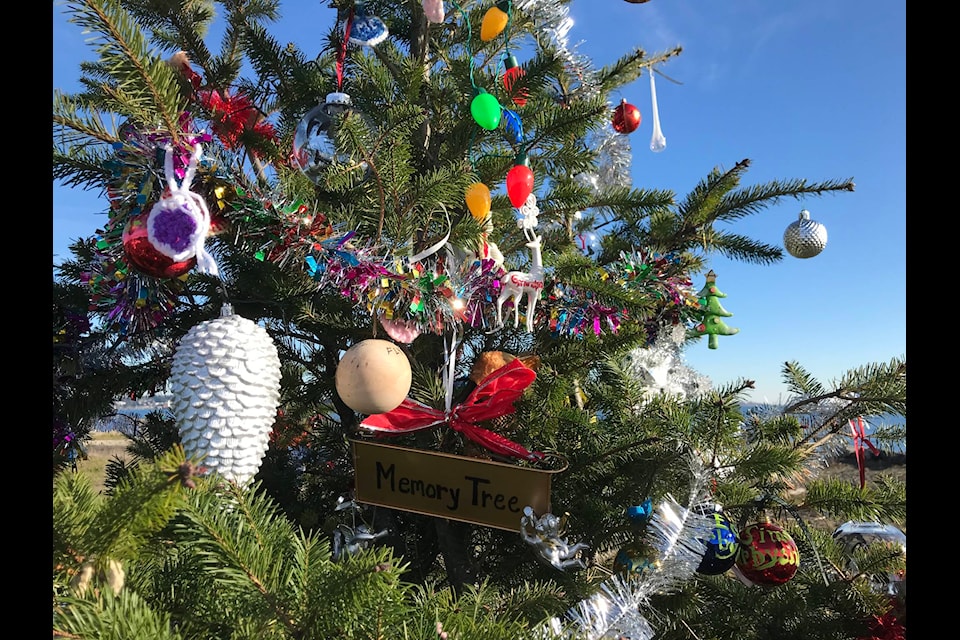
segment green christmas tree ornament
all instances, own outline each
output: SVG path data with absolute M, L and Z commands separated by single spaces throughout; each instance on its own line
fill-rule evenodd
M 715 283 L 716 273 L 711 269 L 706 275 L 706 282 L 703 288 L 698 292 L 698 297 L 703 308 L 703 320 L 693 328 L 692 334 L 698 336 L 709 335 L 708 348 L 713 349 L 718 349 L 718 336 L 722 335 L 726 336 L 738 334 L 739 329 L 727 326 L 722 319 L 733 315 L 721 306 L 720 299 L 728 297 L 718 289 Z

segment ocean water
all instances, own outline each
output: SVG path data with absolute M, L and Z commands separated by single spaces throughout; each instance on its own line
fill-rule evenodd
M 116 408 L 119 414 L 135 417 L 142 417 L 148 413 L 160 409 L 169 408 L 170 399 L 159 396 L 148 401 L 118 404 Z M 872 417 L 863 420 L 865 424 L 864 433 L 867 440 L 877 427 L 889 425 L 906 424 L 905 417 L 890 415 Z M 95 425 L 94 430 L 99 431 L 125 430 L 124 426 L 130 422 L 121 418 L 102 420 Z M 754 410 L 768 407 L 768 405 L 745 403 L 742 407 L 742 412 L 746 414 Z M 906 440 L 890 447 L 894 453 L 906 454 Z M 848 439 L 850 448 L 855 445 L 852 436 Z M 850 434 L 849 430 L 845 433 Z

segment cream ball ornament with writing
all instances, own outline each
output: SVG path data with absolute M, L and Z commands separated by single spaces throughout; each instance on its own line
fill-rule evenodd
M 335 385 L 337 393 L 346 405 L 358 413 L 369 415 L 389 412 L 399 406 L 408 395 L 412 381 L 412 372 L 408 358 L 401 348 L 389 340 L 367 339 L 352 346 L 346 351 L 338 364 L 335 376 Z

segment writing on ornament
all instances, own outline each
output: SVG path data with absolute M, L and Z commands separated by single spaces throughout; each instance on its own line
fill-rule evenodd
M 453 487 L 409 477 L 396 477 L 396 464 L 385 467 L 377 461 L 377 489 L 388 487 L 390 491 L 438 500 L 450 511 L 456 511 L 460 505 L 461 487 Z M 515 495 L 508 496 L 502 493 L 489 492 L 485 487 L 492 482 L 486 478 L 464 475 L 462 479 L 468 489 L 466 495 L 471 505 L 483 508 L 505 509 L 515 513 L 520 513 L 519 498 Z
M 509 282 L 519 287 L 535 289 L 543 289 L 545 283 L 541 280 L 536 280 L 527 278 L 522 275 L 512 274 L 509 279 Z
M 358 440 L 352 443 L 355 468 L 355 501 L 520 532 L 524 506 L 528 505 L 539 511 L 549 512 L 551 472 L 515 466 L 510 464 Z
M 716 550 L 713 555 L 716 559 L 721 560 L 727 559 L 735 555 L 739 549 L 739 544 L 735 537 L 722 535 L 722 532 L 729 532 L 730 530 L 723 516 L 717 512 L 712 514 L 714 521 L 714 532 L 710 543 L 715 546 Z
M 752 544 L 748 543 L 742 543 L 739 551 L 744 562 L 754 570 L 760 571 L 768 569 L 778 565 L 799 565 L 799 551 L 792 539 L 786 532 L 760 529 L 753 529 L 753 535 L 757 537 Z M 763 545 L 759 550 L 756 545 Z

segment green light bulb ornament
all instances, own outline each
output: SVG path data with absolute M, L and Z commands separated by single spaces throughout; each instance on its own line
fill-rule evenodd
M 479 88 L 471 103 L 470 110 L 474 119 L 479 126 L 487 130 L 494 130 L 499 126 L 502 114 L 502 107 L 494 96 L 483 89 Z

